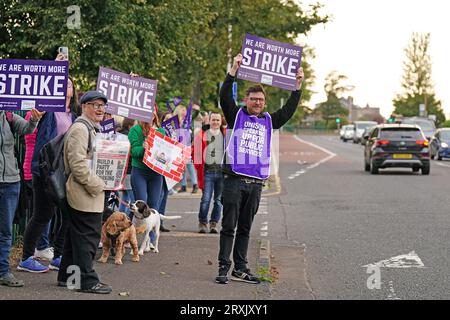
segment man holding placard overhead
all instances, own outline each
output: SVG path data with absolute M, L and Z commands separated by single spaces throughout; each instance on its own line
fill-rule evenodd
M 222 195 L 223 209 L 222 228 L 220 233 L 219 272 L 215 282 L 222 284 L 228 283 L 228 275 L 231 265 L 230 255 L 233 250 L 233 257 L 234 267 L 231 274 L 233 280 L 256 284 L 260 282 L 257 276 L 252 275 L 247 266 L 247 254 L 250 231 L 255 214 L 257 213 L 264 183 L 269 177 L 271 137 L 273 130 L 282 127 L 294 115 L 300 100 L 301 94 L 300 90 L 304 75 L 300 66 L 296 73 L 296 87 L 283 107 L 274 113 L 264 112 L 266 97 L 266 93 L 261 85 L 254 85 L 247 89 L 245 98 L 246 106 L 241 108 L 237 107 L 232 95 L 232 86 L 239 68 L 244 60 L 242 54 L 238 54 L 234 59 L 233 66 L 227 75 L 220 92 L 220 103 L 229 126 L 225 159 L 223 169 L 225 175 L 224 188 Z

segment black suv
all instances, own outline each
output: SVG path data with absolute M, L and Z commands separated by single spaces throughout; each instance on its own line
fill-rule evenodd
M 373 174 L 378 174 L 379 169 L 397 167 L 412 168 L 413 173 L 421 170 L 423 175 L 428 175 L 430 172 L 430 154 L 429 143 L 422 131 L 417 125 L 396 124 L 385 124 L 374 127 L 367 139 L 364 156 L 365 160 L 365 171 L 369 171 Z

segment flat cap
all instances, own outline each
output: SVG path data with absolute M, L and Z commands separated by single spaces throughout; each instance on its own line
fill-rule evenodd
M 107 97 L 102 93 L 98 91 L 88 91 L 81 97 L 80 102 L 82 104 L 83 104 L 93 100 L 100 99 L 104 100 L 105 103 L 107 103 Z

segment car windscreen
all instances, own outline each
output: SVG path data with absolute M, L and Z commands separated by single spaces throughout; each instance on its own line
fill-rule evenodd
M 381 130 L 380 137 L 380 139 L 393 140 L 423 140 L 424 138 L 421 132 L 421 131 L 416 128 L 388 128 Z
M 443 140 L 450 140 L 450 131 L 441 131 L 440 134 L 440 138 Z
M 372 127 L 375 125 L 372 123 L 359 123 L 361 124 L 357 124 L 357 127 L 359 130 L 369 128 L 367 127 Z

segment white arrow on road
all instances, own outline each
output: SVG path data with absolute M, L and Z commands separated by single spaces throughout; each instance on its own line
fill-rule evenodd
M 423 268 L 425 267 L 422 261 L 418 255 L 413 251 L 409 253 L 397 256 L 384 260 L 374 263 L 363 266 L 364 267 L 376 266 L 388 268 Z

